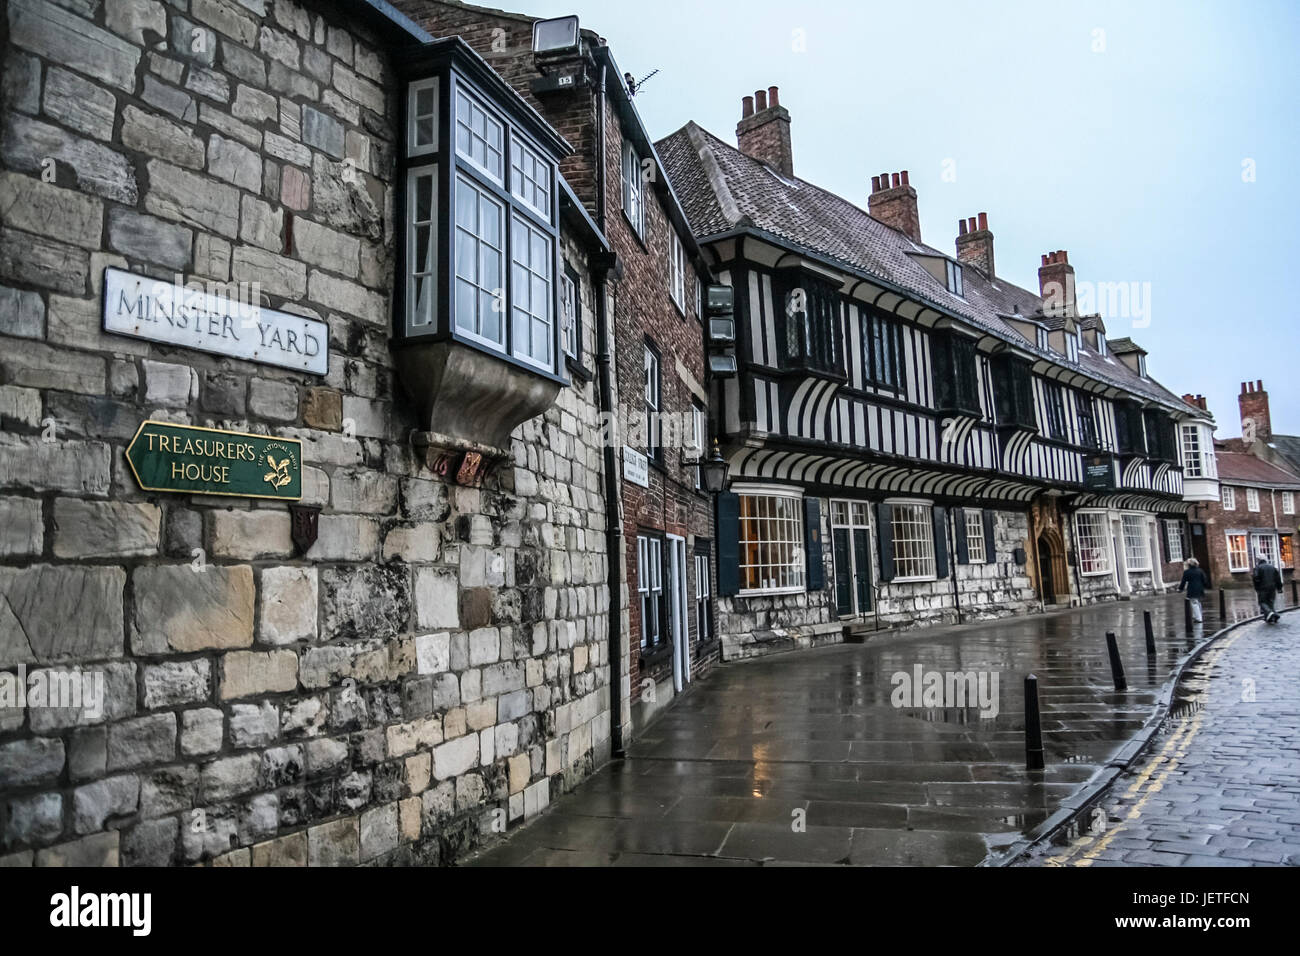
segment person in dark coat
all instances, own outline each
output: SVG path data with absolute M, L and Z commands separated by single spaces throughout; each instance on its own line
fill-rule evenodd
M 1197 558 L 1189 558 L 1178 589 L 1181 592 L 1186 590 L 1187 598 L 1191 608 L 1193 623 L 1202 623 L 1203 619 L 1202 608 L 1202 600 L 1209 583 L 1204 571 L 1200 567 Z
M 1265 556 L 1261 554 L 1257 558 L 1257 564 L 1252 576 L 1253 584 L 1258 599 L 1260 610 L 1268 623 L 1276 623 L 1280 617 L 1275 608 L 1276 595 L 1283 590 L 1283 584 L 1279 570 L 1270 564 Z

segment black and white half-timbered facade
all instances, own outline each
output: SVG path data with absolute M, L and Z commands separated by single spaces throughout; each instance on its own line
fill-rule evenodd
M 956 257 L 921 242 L 915 195 L 906 172 L 874 177 L 869 212 L 793 176 L 786 113 L 774 88 L 746 98 L 736 149 L 691 122 L 658 146 L 719 282 L 734 289 L 736 375 L 712 380 L 711 425 L 730 464 L 730 487 L 717 501 L 719 626 L 728 658 L 839 639 L 847 630 L 968 620 L 1162 589 L 1176 579 L 1177 544 L 1186 536 L 1181 425 L 1190 422 L 1209 439 L 1212 420 L 1147 377 L 1142 349 L 1124 339 L 1108 346 L 1102 318 L 1077 314 L 1073 271 L 1063 251 L 1043 256 L 1038 295 L 997 276 L 986 215 L 960 223 Z

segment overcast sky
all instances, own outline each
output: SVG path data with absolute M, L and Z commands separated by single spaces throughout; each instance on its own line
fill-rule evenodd
M 962 2 L 890 3 L 663 0 L 631 3 L 594 0 L 504 0 L 503 7 L 538 16 L 572 15 L 607 39 L 621 68 L 639 78 L 659 68 L 635 101 L 654 139 L 692 120 L 733 144 L 743 95 L 775 84 L 791 116 L 795 174 L 865 206 L 873 173 L 907 169 L 918 194 L 924 241 L 951 253 L 959 218 L 988 212 L 998 275 L 1036 291 L 1039 255 L 1053 249 L 1067 249 L 1079 283 L 1122 283 L 1135 294 L 1125 315 L 1115 315 L 1102 288 L 1096 296 L 1111 338 L 1130 336 L 1149 351 L 1149 371 L 1173 392 L 1205 393 L 1223 438 L 1241 434 L 1236 401 L 1241 381 L 1262 379 L 1270 394 L 1274 431 L 1300 435 L 1300 380 L 1296 377 L 1300 313 L 1289 300 L 1300 274 L 1300 2 Z

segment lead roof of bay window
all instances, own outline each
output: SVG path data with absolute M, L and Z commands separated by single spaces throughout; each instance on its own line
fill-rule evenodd
M 899 288 L 911 299 L 965 323 L 1034 357 L 1069 368 L 1064 357 L 1026 341 L 1003 316 L 1041 322 L 1044 299 L 999 277 L 988 278 L 978 270 L 964 270 L 963 296 L 955 295 L 917 260 L 918 256 L 952 257 L 948 254 L 912 239 L 870 216 L 867 211 L 840 196 L 796 177 L 772 177 L 764 164 L 691 122 L 656 144 L 695 233 L 701 240 L 747 230 L 854 274 Z M 1204 412 L 1187 404 L 1159 384 L 1086 348 L 1081 349 L 1078 364 L 1069 369 L 1109 386 L 1175 409 L 1180 414 L 1204 417 Z

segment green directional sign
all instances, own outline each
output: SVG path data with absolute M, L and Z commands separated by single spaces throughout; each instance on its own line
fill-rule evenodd
M 144 421 L 126 451 L 126 457 L 142 490 L 276 499 L 294 501 L 302 498 L 302 449 L 300 440 L 180 425 L 158 421 Z

